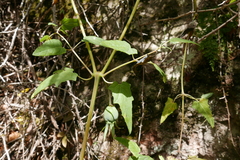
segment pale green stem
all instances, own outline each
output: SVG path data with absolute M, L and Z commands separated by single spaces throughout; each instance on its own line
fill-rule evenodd
M 75 4 L 74 0 L 71 0 L 72 5 L 76 16 L 77 16 L 79 22 L 81 33 L 82 31 L 83 37 L 86 37 L 86 34 L 84 29 L 83 24 L 81 20 L 77 9 Z M 88 51 L 92 66 L 93 69 L 93 73 L 96 73 L 97 72 L 95 63 L 94 59 L 90 46 L 88 42 L 86 42 L 85 41 L 86 47 Z
M 91 121 L 94 109 L 96 97 L 97 95 L 97 91 L 99 83 L 101 76 L 100 72 L 96 72 L 96 74 L 94 74 L 94 85 L 93 89 L 92 94 L 90 105 L 88 116 L 85 128 L 84 136 L 82 144 L 82 146 L 79 160 L 84 160 L 85 148 L 86 150 L 87 143 L 89 132 L 90 127 L 91 123 Z
M 186 61 L 186 57 L 189 44 L 187 43 L 185 43 L 184 46 L 184 52 L 182 65 L 181 72 L 181 90 L 182 102 L 182 106 L 181 110 L 182 114 L 181 127 L 179 147 L 178 150 L 180 154 L 181 148 L 182 135 L 183 133 L 184 121 L 185 113 L 184 115 L 185 109 L 185 105 L 184 101 L 185 99 L 184 84 L 184 69 Z
M 57 33 L 67 44 L 70 48 L 71 50 L 78 59 L 88 71 L 92 76 L 92 72 L 82 60 L 75 51 L 66 39 L 59 33 L 58 34 L 58 30 Z M 80 78 L 83 79 L 85 78 Z
M 120 40 L 122 40 L 125 35 L 127 30 L 129 27 L 132 20 L 137 9 L 138 3 L 139 5 L 140 0 L 137 0 L 134 6 L 130 16 L 126 25 L 119 39 Z M 106 70 L 110 64 L 116 52 L 116 50 L 113 50 L 109 58 L 104 67 L 102 71 L 102 73 L 105 73 Z
M 147 55 L 149 56 L 150 55 L 156 52 L 159 48 L 158 49 L 143 55 L 137 58 L 130 61 L 124 63 L 112 69 L 105 73 L 104 72 L 104 76 L 105 76 L 118 69 L 122 67 L 131 63 L 136 62 L 141 59 Z

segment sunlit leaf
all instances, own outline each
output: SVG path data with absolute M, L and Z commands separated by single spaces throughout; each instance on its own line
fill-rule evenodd
M 174 43 L 190 43 L 198 45 L 197 43 L 192 41 L 180 38 L 171 38 L 169 41 L 169 42 Z
M 59 55 L 66 53 L 66 49 L 62 47 L 62 44 L 60 40 L 56 39 L 50 39 L 52 40 L 48 40 L 45 42 L 34 51 L 33 54 L 35 56 L 44 56 Z
M 67 146 L 67 136 L 65 135 L 62 139 L 62 144 L 65 149 Z
M 165 159 L 161 156 L 159 156 L 159 158 L 160 160 L 164 160 Z
M 143 155 L 139 155 L 138 160 L 155 160 L 149 156 Z
M 230 4 L 236 1 L 237 0 L 232 0 L 228 3 Z
M 214 127 L 214 119 L 211 112 L 210 107 L 208 103 L 208 99 L 202 98 L 201 97 L 200 101 L 194 101 L 192 107 L 198 111 L 198 112 L 204 116 L 211 126 L 212 127 Z
M 119 84 L 116 82 L 114 82 L 114 83 L 110 85 L 108 89 L 112 91 L 113 101 L 114 104 L 119 104 L 122 114 L 123 117 L 128 128 L 129 134 L 131 133 L 132 129 L 132 103 L 133 99 L 130 88 L 130 84 L 126 82 Z
M 177 104 L 173 101 L 174 100 L 168 97 L 168 99 L 166 103 L 165 102 L 165 106 L 160 120 L 160 124 L 162 124 L 166 119 L 169 115 L 173 113 L 173 111 L 177 109 Z
M 163 82 L 166 83 L 167 79 L 166 75 L 162 69 L 156 64 L 150 61 L 151 62 L 147 62 L 151 64 L 156 68 L 154 69 L 158 70 L 158 72 L 162 75 L 163 79 Z
M 201 97 L 201 99 L 206 99 L 210 98 L 213 94 L 214 93 L 206 93 L 208 94 L 203 94 Z
M 189 156 L 187 160 L 207 160 L 205 159 L 199 158 L 196 156 Z
M 133 48 L 131 48 L 130 44 L 125 41 L 115 40 L 107 40 L 103 41 L 100 45 L 106 47 L 114 49 L 118 51 L 119 51 L 129 54 L 127 55 L 137 54 L 137 50 Z
M 129 149 L 132 154 L 136 157 L 140 156 L 139 155 L 140 149 L 138 145 L 134 142 L 130 140 L 123 138 L 119 137 L 115 137 L 116 140 Z
M 83 38 L 83 41 L 88 42 L 93 44 L 98 45 L 109 48 L 119 51 L 123 52 L 129 55 L 136 54 L 137 54 L 137 50 L 133 48 L 131 48 L 130 44 L 125 41 L 115 40 L 105 40 L 101 38 L 93 36 L 87 36 Z
M 78 75 L 72 71 L 74 70 L 70 68 L 64 68 L 64 70 L 59 70 L 54 73 L 54 74 L 43 81 L 34 92 L 31 97 L 32 98 L 47 87 L 53 84 L 55 84 L 55 86 L 59 86 L 59 84 L 68 80 L 71 80 L 76 81 Z
M 26 88 L 22 90 L 21 89 L 21 93 L 26 93 L 32 88 Z
M 65 136 L 65 133 L 64 132 L 60 132 L 57 134 L 57 138 L 61 138 Z
M 103 41 L 106 41 L 104 39 L 94 36 L 87 36 L 83 38 L 84 43 L 85 42 L 88 42 L 96 45 L 100 45 Z

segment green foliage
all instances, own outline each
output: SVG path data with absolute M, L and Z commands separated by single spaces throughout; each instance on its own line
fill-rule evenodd
M 237 29 L 237 21 L 233 20 L 235 21 L 229 22 L 223 27 L 216 32 L 212 34 L 202 41 L 201 41 L 199 49 L 201 51 L 211 67 L 213 72 L 215 69 L 216 65 L 220 60 L 219 55 L 220 57 L 220 52 L 226 51 L 224 52 L 229 53 L 230 48 L 226 47 L 225 47 L 228 42 L 234 41 L 233 34 L 235 29 L 236 31 Z M 201 37 L 209 33 L 223 24 L 233 16 L 233 14 L 225 10 L 223 11 L 218 11 L 214 14 L 210 12 L 200 13 L 199 12 L 198 19 L 198 25 L 200 29 L 196 31 L 197 37 Z
M 130 44 L 125 41 L 115 40 L 105 40 L 101 38 L 93 36 L 87 36 L 83 38 L 84 43 L 85 42 L 88 42 L 93 44 L 102 46 L 113 49 L 119 51 L 123 52 L 129 55 L 136 54 L 137 54 L 137 50 L 133 48 L 131 48 Z
M 204 116 L 211 126 L 212 127 L 214 127 L 214 119 L 209 106 L 208 102 L 208 98 L 211 97 L 212 93 L 210 93 L 202 95 L 199 101 L 194 101 L 192 107 L 198 111 L 198 112 Z
M 43 42 L 51 39 L 52 38 L 48 35 L 43 36 L 40 40 L 40 42 Z
M 160 76 L 161 74 L 163 78 L 163 82 L 166 83 L 167 79 L 166 75 L 160 67 L 156 64 L 150 61 L 149 63 L 148 61 L 148 63 L 153 65 L 158 72 L 159 70 Z
M 71 30 L 75 27 L 78 27 L 79 26 L 79 22 L 78 19 L 64 18 L 63 20 L 62 18 L 61 25 L 62 23 L 61 30 L 65 32 L 67 30 Z
M 47 87 L 53 85 L 51 84 L 55 84 L 55 86 L 59 86 L 59 84 L 68 80 L 71 80 L 76 81 L 78 75 L 72 71 L 74 70 L 70 68 L 64 68 L 63 70 L 59 70 L 54 72 L 54 74 L 43 81 L 34 92 L 31 97 L 31 99 L 35 97 L 36 95 Z
M 190 43 L 198 45 L 198 43 L 188 40 L 180 38 L 171 38 L 169 41 L 169 42 L 174 43 Z
M 214 69 L 216 64 L 219 60 L 219 54 L 218 56 L 219 50 L 219 45 L 216 39 L 216 38 L 213 37 L 215 36 L 210 36 L 204 40 L 200 43 L 200 47 L 199 48 L 203 54 L 204 56 L 207 60 L 212 69 L 212 71 L 216 70 Z
M 135 157 L 133 156 L 129 157 L 129 159 L 127 160 L 152 160 L 154 159 L 149 156 L 141 155 L 137 156 L 139 157 Z
M 139 155 L 140 149 L 136 143 L 130 140 L 124 138 L 118 137 L 115 138 L 115 139 L 129 149 L 133 155 L 133 156 L 138 157 Z
M 115 137 L 115 139 L 129 149 L 130 151 L 133 155 L 134 156 L 129 157 L 129 159 L 127 160 L 154 160 L 151 157 L 139 154 L 141 150 L 140 149 L 138 145 L 134 142 L 130 140 L 123 138 L 119 137 Z
M 165 106 L 160 120 L 160 124 L 162 124 L 166 119 L 169 115 L 173 113 L 173 111 L 177 109 L 177 104 L 173 101 L 174 100 L 168 97 L 168 99 L 166 103 L 165 102 Z
M 66 49 L 62 47 L 62 44 L 60 40 L 56 39 L 50 39 L 52 40 L 47 40 L 47 41 L 42 44 L 44 45 L 39 46 L 33 53 L 34 56 L 43 56 L 60 55 L 66 53 Z M 44 39 L 42 39 L 40 40 L 45 40 L 46 39 L 46 36 Z M 48 38 L 50 37 L 47 37 L 47 39 Z
M 112 91 L 113 99 L 113 103 L 115 104 L 119 104 L 122 114 L 123 117 L 126 123 L 128 128 L 129 134 L 132 132 L 132 101 L 134 100 L 131 93 L 130 84 L 126 82 L 119 84 L 116 82 L 114 82 L 114 83 L 110 85 L 108 89 Z
M 232 3 L 236 1 L 237 0 L 232 0 L 228 3 Z

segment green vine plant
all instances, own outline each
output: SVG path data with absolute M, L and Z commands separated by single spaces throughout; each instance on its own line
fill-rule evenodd
M 165 121 L 167 117 L 173 113 L 177 108 L 177 106 L 176 99 L 181 98 L 181 123 L 181 127 L 179 145 L 178 150 L 180 154 L 181 148 L 181 144 L 183 131 L 184 121 L 185 113 L 184 115 L 185 109 L 185 97 L 189 98 L 193 100 L 192 107 L 196 110 L 202 115 L 204 116 L 212 128 L 213 126 L 214 128 L 214 120 L 210 107 L 208 103 L 208 99 L 212 96 L 212 93 L 203 94 L 201 97 L 202 98 L 196 98 L 184 92 L 184 79 L 183 74 L 184 76 L 184 70 L 186 62 L 186 57 L 189 51 L 189 44 L 193 44 L 198 45 L 198 44 L 192 41 L 184 39 L 178 38 L 174 38 L 170 39 L 170 42 L 175 43 L 183 43 L 183 50 L 184 54 L 183 55 L 183 59 L 181 71 L 181 94 L 179 94 L 173 99 L 169 97 L 168 98 L 163 111 L 162 115 L 160 119 L 160 124 L 161 124 Z
M 119 114 L 114 104 L 118 104 L 127 127 L 129 134 L 132 132 L 132 103 L 134 99 L 131 92 L 131 85 L 126 82 L 119 83 L 115 82 L 108 82 L 105 78 L 107 75 L 131 63 L 143 64 L 148 63 L 153 65 L 163 78 L 164 83 L 167 79 L 165 74 L 160 67 L 150 61 L 151 62 L 146 61 L 148 56 L 156 52 L 156 50 L 145 54 L 108 70 L 108 68 L 117 51 L 121 52 L 133 57 L 134 54 L 137 54 L 137 49 L 132 48 L 130 44 L 122 40 L 133 18 L 140 0 L 137 0 L 133 8 L 132 12 L 126 25 L 120 36 L 119 40 L 107 40 L 94 36 L 87 36 L 84 29 L 82 20 L 80 18 L 74 0 L 71 0 L 72 5 L 77 19 L 65 18 L 61 21 L 61 26 L 59 26 L 56 32 L 50 35 L 46 35 L 39 40 L 43 44 L 37 48 L 33 53 L 34 56 L 53 56 L 65 54 L 67 50 L 72 52 L 86 69 L 91 76 L 87 78 L 80 77 L 77 73 L 74 72 L 74 69 L 66 67 L 56 71 L 42 82 L 40 84 L 31 96 L 33 98 L 46 88 L 54 84 L 57 87 L 63 82 L 70 80 L 75 81 L 79 78 L 83 80 L 89 80 L 94 79 L 94 82 L 87 121 L 85 126 L 85 130 L 79 159 L 83 160 L 84 158 L 93 113 L 95 106 L 95 102 L 99 85 L 101 79 L 110 86 L 107 88 L 110 90 L 113 97 L 113 106 L 110 102 L 106 107 L 104 114 L 104 118 L 106 122 L 104 134 L 104 139 L 109 131 L 116 140 L 128 148 L 133 154 L 129 159 L 152 159 L 151 157 L 142 155 L 140 153 L 140 149 L 135 142 L 115 136 L 115 131 L 114 126 Z M 188 49 L 189 43 L 196 44 L 195 42 L 178 38 L 172 38 L 169 42 L 176 43 L 185 43 L 184 52 L 181 75 L 181 94 L 177 95 L 175 99 L 168 98 L 161 117 L 160 123 L 163 123 L 170 114 L 177 109 L 176 99 L 182 97 L 182 117 L 180 141 L 181 142 L 184 120 L 184 110 L 185 106 L 184 102 L 184 98 L 187 97 L 194 100 L 192 107 L 196 109 L 199 113 L 203 115 L 212 127 L 214 127 L 214 120 L 208 103 L 208 99 L 212 94 L 210 93 L 202 95 L 201 98 L 195 98 L 190 95 L 184 93 L 183 80 L 185 62 Z M 91 44 L 108 48 L 113 50 L 106 63 L 100 71 L 96 69 L 95 60 L 90 45 Z M 67 35 L 67 30 L 71 30 L 76 27 L 79 27 L 83 36 L 82 41 L 75 46 L 72 47 L 63 34 Z M 78 55 L 74 49 L 81 43 L 85 43 L 91 63 L 92 69 L 90 69 L 82 59 Z M 67 44 L 68 48 L 63 47 L 62 41 Z M 56 35 L 59 36 L 61 40 L 52 38 Z M 56 26 L 56 25 L 52 23 L 48 24 Z M 179 149 L 180 151 L 180 144 Z
M 148 63 L 144 60 L 149 56 L 157 51 L 153 51 L 144 55 L 115 67 L 107 71 L 108 68 L 116 52 L 117 51 L 125 53 L 131 56 L 137 53 L 137 49 L 131 48 L 130 44 L 122 40 L 132 20 L 135 13 L 140 0 L 137 0 L 133 8 L 132 12 L 126 25 L 119 39 L 120 40 L 105 40 L 101 38 L 94 36 L 86 36 L 82 21 L 76 8 L 75 2 L 72 0 L 71 2 L 77 19 L 65 18 L 61 22 L 61 26 L 59 26 L 56 32 L 51 35 L 46 35 L 41 38 L 42 45 L 37 48 L 33 53 L 34 56 L 53 56 L 65 54 L 67 50 L 72 52 L 91 75 L 89 78 L 85 78 L 81 77 L 76 73 L 75 74 L 74 69 L 66 67 L 56 71 L 42 82 L 40 84 L 31 96 L 31 99 L 38 95 L 42 91 L 53 84 L 57 87 L 63 82 L 70 80 L 75 81 L 79 78 L 83 80 L 89 80 L 94 79 L 94 82 L 87 121 L 85 126 L 85 130 L 80 154 L 79 159 L 83 160 L 87 144 L 89 134 L 89 130 L 91 125 L 91 121 L 94 109 L 97 92 L 99 86 L 99 82 L 101 79 L 108 84 L 110 84 L 108 88 L 112 93 L 113 99 L 113 104 L 119 104 L 121 112 L 128 129 L 129 135 L 132 131 L 132 102 L 134 98 L 131 93 L 130 84 L 126 82 L 119 83 L 115 82 L 108 82 L 105 78 L 105 76 L 117 70 L 118 69 L 131 63 Z M 96 68 L 95 61 L 90 45 L 90 43 L 94 45 L 98 45 L 104 47 L 109 48 L 113 50 L 102 70 L 98 71 Z M 114 126 L 115 122 L 118 117 L 118 113 L 116 109 L 112 104 L 106 107 L 104 113 L 104 117 L 106 121 L 106 124 L 104 133 L 105 137 L 109 129 L 117 141 L 118 139 L 123 145 L 125 141 L 122 141 L 115 137 Z M 75 27 L 80 27 L 83 38 L 80 43 L 73 47 L 66 39 L 63 35 L 68 30 L 71 30 Z M 90 69 L 82 59 L 77 54 L 74 49 L 82 42 L 84 42 L 88 51 L 91 63 L 92 69 Z M 166 82 L 166 76 L 164 72 L 157 65 L 152 62 L 147 62 L 154 66 L 159 72 L 163 77 L 163 81 Z M 62 41 L 67 44 L 68 48 L 63 47 Z M 56 35 L 59 36 L 61 40 L 52 38 Z M 140 158 L 139 154 L 134 154 L 135 158 Z M 53 25 L 56 27 L 57 25 L 51 23 L 48 25 Z

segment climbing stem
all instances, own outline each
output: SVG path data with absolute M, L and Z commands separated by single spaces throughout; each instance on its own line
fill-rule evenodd
M 86 37 L 86 35 L 83 25 L 82 20 L 80 18 L 76 5 L 74 1 L 75 0 L 71 0 L 72 5 L 76 16 L 77 16 L 79 22 L 81 33 L 82 31 L 83 37 Z M 98 71 L 96 69 L 96 67 L 94 59 L 91 48 L 90 49 L 90 45 L 87 41 L 86 43 L 85 41 L 86 47 L 88 51 L 92 66 L 93 70 L 93 72 L 94 72 Z
M 84 156 L 87 143 L 89 131 L 91 123 L 91 121 L 94 109 L 96 97 L 97 95 L 97 91 L 99 84 L 100 79 L 102 74 L 100 73 L 102 72 L 95 72 L 94 75 L 94 84 L 92 94 L 90 105 L 90 107 L 87 120 L 85 128 L 84 136 L 83 136 L 84 138 L 83 139 L 81 151 L 79 160 L 84 160 Z
M 130 16 L 126 25 L 125 26 L 123 31 L 120 37 L 119 36 L 119 40 L 122 40 L 125 35 L 127 30 L 128 30 L 129 27 L 131 22 L 132 22 L 132 20 L 137 9 L 138 3 L 139 5 L 140 0 L 138 0 L 136 1 Z M 116 52 L 116 50 L 113 50 L 109 58 L 104 67 L 102 71 L 102 73 L 105 73 L 106 70 L 110 64 Z
M 181 127 L 180 137 L 178 150 L 180 154 L 181 148 L 182 135 L 183 133 L 184 121 L 185 113 L 184 115 L 185 101 L 184 103 L 185 98 L 184 85 L 184 70 L 186 61 L 186 57 L 188 49 L 189 44 L 187 43 L 186 43 L 182 46 L 184 46 L 183 49 L 184 52 L 182 65 L 181 72 L 181 90 L 182 102 L 182 106 L 181 110 L 182 114 Z

